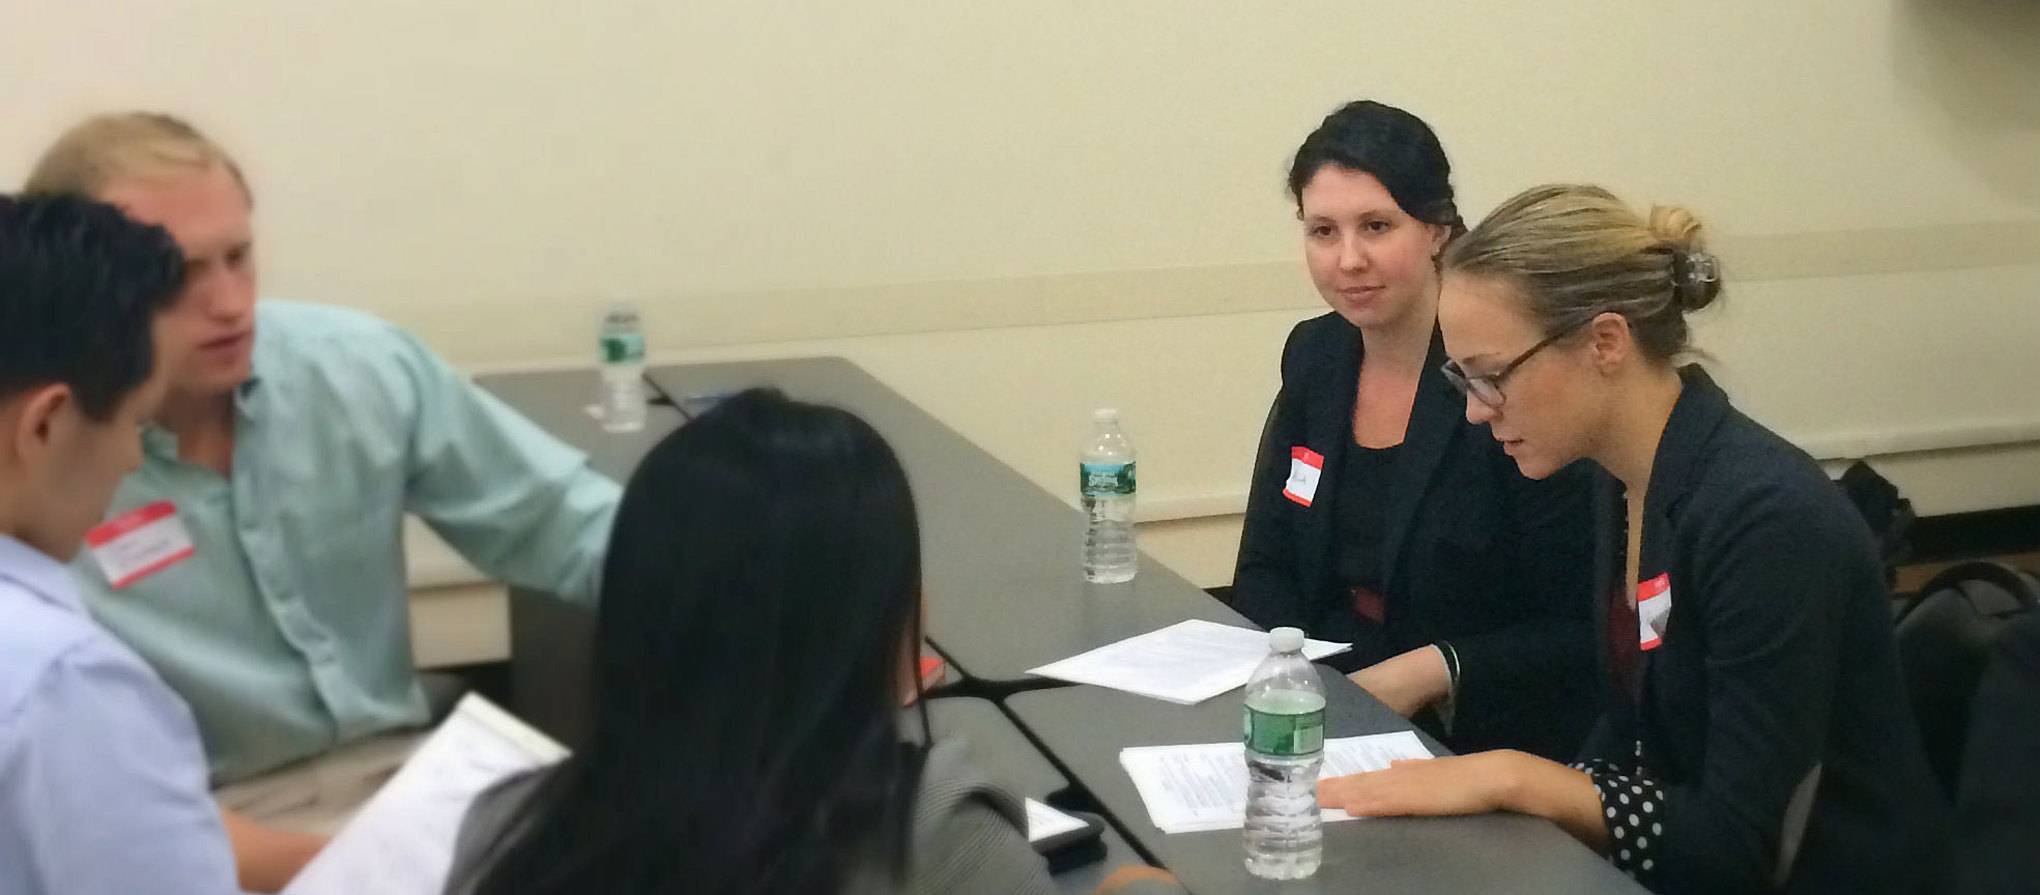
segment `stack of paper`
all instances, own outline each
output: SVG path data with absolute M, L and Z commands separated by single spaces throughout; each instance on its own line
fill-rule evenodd
M 394 776 L 284 890 L 284 895 L 440 895 L 446 884 L 460 826 L 471 803 L 484 789 L 513 774 L 541 768 L 565 758 L 567 750 L 481 697 L 472 694 L 463 698 L 447 721 L 429 737 Z
M 1243 828 L 1248 786 L 1243 744 L 1235 742 L 1203 745 L 1136 747 L 1122 749 L 1121 762 L 1136 786 L 1156 827 L 1167 833 L 1174 833 Z M 1402 732 L 1331 739 L 1324 742 L 1324 761 L 1320 779 L 1385 769 L 1392 760 L 1432 758 L 1414 732 Z M 1328 822 L 1351 819 L 1343 810 L 1325 809 L 1323 819 Z
M 1188 706 L 1246 684 L 1254 669 L 1270 652 L 1268 633 L 1201 620 L 1189 620 L 1030 670 L 1030 674 L 1121 690 Z M 1350 645 L 1307 639 L 1303 652 L 1312 661 L 1345 651 Z

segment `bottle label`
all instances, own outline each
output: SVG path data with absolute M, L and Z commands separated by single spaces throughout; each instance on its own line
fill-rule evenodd
M 644 355 L 644 346 L 642 334 L 605 334 L 600 337 L 599 345 L 601 362 L 605 364 L 632 363 L 642 362 Z
M 1260 711 L 1248 706 L 1245 717 L 1244 741 L 1247 751 L 1276 756 L 1299 756 L 1322 751 L 1324 734 L 1324 710 L 1320 709 L 1298 713 L 1279 713 Z
M 1135 494 L 1135 464 L 1131 462 L 1119 463 L 1080 463 L 1080 488 L 1082 495 L 1090 497 L 1131 496 Z

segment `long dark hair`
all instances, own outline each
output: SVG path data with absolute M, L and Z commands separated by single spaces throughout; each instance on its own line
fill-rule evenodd
M 876 431 L 849 411 L 792 401 L 772 390 L 752 390 L 730 398 L 657 444 L 629 482 L 618 512 L 601 585 L 590 742 L 535 788 L 492 851 L 476 895 L 552 893 L 831 893 L 854 871 L 877 861 L 904 872 L 907 818 L 925 747 L 902 744 L 899 705 L 920 641 L 920 540 L 912 496 L 900 461 Z

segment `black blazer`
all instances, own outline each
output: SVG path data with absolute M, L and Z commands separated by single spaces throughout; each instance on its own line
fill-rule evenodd
M 1637 770 L 1663 786 L 1662 832 L 1656 868 L 1640 878 L 1659 893 L 1773 891 L 1789 801 L 1799 784 L 1820 768 L 1804 833 L 1783 891 L 1812 893 L 1932 891 L 1946 865 L 1947 809 L 1929 769 L 1901 687 L 1883 573 L 1867 525 L 1809 456 L 1735 410 L 1722 390 L 1697 366 L 1683 370 L 1684 387 L 1660 439 L 1646 499 L 1639 581 L 1667 574 L 1672 601 L 1659 646 L 1641 654 L 1638 696 L 1610 685 L 1611 707 L 1584 754 Z M 1618 559 L 1627 534 L 1619 484 L 1604 474 L 1598 513 L 1601 627 L 1626 582 Z
M 1339 457 L 1353 443 L 1351 426 L 1362 350 L 1359 330 L 1334 313 L 1297 324 L 1282 353 L 1282 385 L 1265 427 L 1253 475 L 1233 591 L 1234 607 L 1262 626 L 1294 625 L 1319 638 L 1355 642 L 1342 667 L 1349 671 L 1437 641 L 1449 641 L 1461 662 L 1460 690 L 1450 733 L 1423 712 L 1417 720 L 1456 752 L 1512 747 L 1559 759 L 1570 759 L 1599 710 L 1593 673 L 1590 480 L 1578 466 L 1540 483 L 1525 479 L 1485 428 L 1465 422 L 1464 399 L 1437 369 L 1445 361 L 1442 340 L 1434 336 L 1387 496 L 1383 563 L 1387 624 L 1379 628 L 1359 618 L 1337 579 L 1333 538 Z M 1309 508 L 1282 496 L 1295 446 L 1305 446 L 1325 457 L 1318 489 Z

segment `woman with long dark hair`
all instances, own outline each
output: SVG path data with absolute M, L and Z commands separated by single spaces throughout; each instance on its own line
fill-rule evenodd
M 647 456 L 625 489 L 604 570 L 594 661 L 592 734 L 583 748 L 555 768 L 512 780 L 485 795 L 468 817 L 449 891 L 466 895 L 677 893 L 1053 892 L 1044 864 L 1027 845 L 1021 806 L 969 766 L 958 743 L 928 744 L 926 712 L 912 714 L 918 740 L 900 729 L 902 699 L 918 697 L 917 655 L 920 638 L 920 539 L 912 495 L 898 459 L 872 427 L 847 411 L 791 401 L 773 391 L 755 390 L 732 397 L 662 441 Z M 1176 891 L 1152 881 L 1124 891 Z

